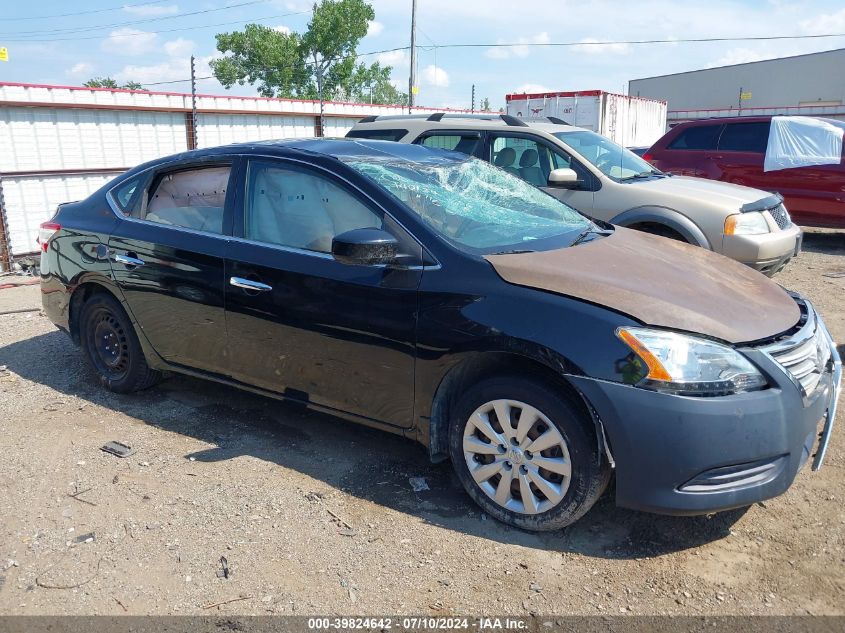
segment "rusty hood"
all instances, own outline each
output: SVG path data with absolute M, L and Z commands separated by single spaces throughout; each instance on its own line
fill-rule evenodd
M 493 255 L 485 257 L 501 277 L 508 282 L 586 300 L 627 314 L 646 324 L 699 333 L 734 343 L 749 342 L 780 334 L 798 322 L 800 314 L 797 304 L 780 286 L 763 275 L 742 264 L 698 247 L 616 226 L 614 234 L 569 248 L 532 253 Z

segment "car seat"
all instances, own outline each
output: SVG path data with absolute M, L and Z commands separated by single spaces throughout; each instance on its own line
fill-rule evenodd
M 520 176 L 519 171 L 512 165 L 516 159 L 516 151 L 510 147 L 505 147 L 496 154 L 494 161 L 494 165 L 518 177 Z
M 537 165 L 539 156 L 537 150 L 533 149 L 525 149 L 520 158 L 520 167 L 519 171 L 522 178 L 526 181 L 536 186 L 547 186 L 542 171 Z

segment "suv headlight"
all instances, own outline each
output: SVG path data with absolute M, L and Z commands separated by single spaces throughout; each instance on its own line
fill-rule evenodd
M 674 394 L 694 396 L 721 396 L 760 389 L 767 385 L 766 379 L 747 359 L 730 347 L 705 339 L 652 328 L 640 327 L 618 328 L 616 334 L 642 360 L 644 377 L 638 382 L 637 386 Z
M 769 226 L 762 212 L 754 211 L 755 212 L 738 213 L 727 217 L 724 224 L 724 235 L 752 235 L 765 234 L 770 232 Z

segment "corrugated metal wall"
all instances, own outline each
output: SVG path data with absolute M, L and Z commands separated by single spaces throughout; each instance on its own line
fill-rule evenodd
M 158 157 L 182 151 L 186 148 L 186 120 L 182 113 L 121 110 L 64 109 L 21 107 L 4 108 L 0 105 L 0 146 L 13 150 L 0 152 L 0 173 L 9 172 L 127 167 Z
M 58 204 L 83 199 L 101 187 L 120 172 L 105 174 L 89 174 L 42 176 L 27 176 L 10 178 L 2 177 L 3 195 L 6 207 L 7 229 L 12 255 L 36 251 L 38 247 L 36 242 L 39 224 L 49 219 L 55 211 Z
M 315 132 L 314 118 L 309 116 L 299 116 L 256 114 L 199 114 L 197 124 L 197 135 L 199 148 L 255 140 L 313 137 Z
M 85 198 L 123 170 L 149 160 L 188 149 L 188 127 L 191 109 L 190 96 L 183 94 L 0 83 L 0 203 L 7 219 L 5 229 L 13 256 L 37 251 L 38 226 L 52 216 L 58 204 Z M 313 137 L 320 103 L 304 100 L 198 95 L 197 140 L 199 148 L 252 140 Z M 327 102 L 324 106 L 324 136 L 344 136 L 361 116 L 402 113 L 397 106 Z M 439 110 L 428 108 L 414 108 L 415 113 L 431 113 Z M 0 251 L 0 270 L 7 257 Z

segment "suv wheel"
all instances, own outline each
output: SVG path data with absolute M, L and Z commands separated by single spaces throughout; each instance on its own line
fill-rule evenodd
M 483 381 L 471 388 L 458 402 L 450 430 L 450 453 L 457 474 L 468 493 L 484 511 L 501 521 L 520 528 L 532 530 L 552 530 L 567 526 L 585 514 L 605 490 L 610 476 L 610 467 L 600 455 L 589 417 L 567 396 L 542 384 L 515 377 L 500 377 Z
M 83 306 L 80 317 L 80 337 L 83 350 L 90 364 L 105 387 L 120 394 L 148 388 L 160 380 L 162 374 L 148 366 L 139 342 L 129 318 L 118 301 L 110 295 L 98 293 L 90 297 Z

